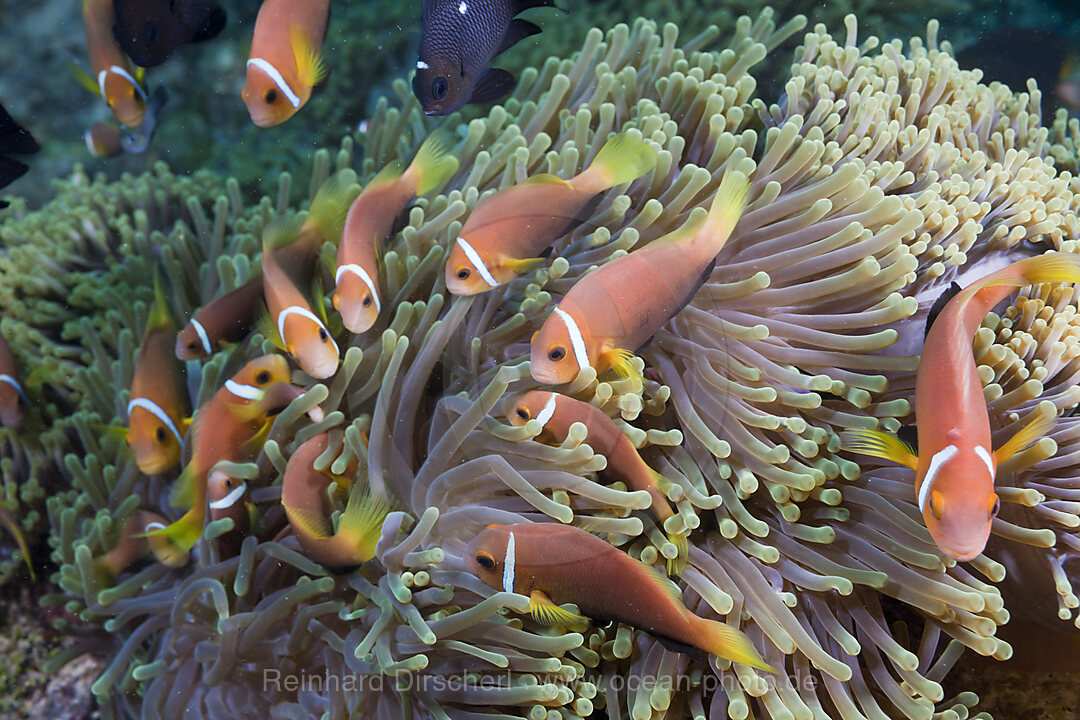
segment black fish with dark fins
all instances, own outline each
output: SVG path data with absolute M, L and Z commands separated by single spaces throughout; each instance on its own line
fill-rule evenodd
M 514 87 L 515 77 L 506 70 L 485 67 L 492 59 L 524 38 L 541 32 L 541 27 L 514 16 L 533 7 L 556 7 L 553 0 L 424 0 L 422 9 L 420 51 L 412 88 L 427 115 L 446 115 L 469 103 L 489 102 L 505 96 Z
M 40 146 L 28 131 L 16 123 L 4 108 L 0 105 L 0 188 L 5 187 L 28 171 L 28 165 L 7 155 L 16 155 L 34 154 L 40 150 Z M 0 199 L 0 208 L 8 207 L 8 203 Z
M 219 34 L 225 25 L 226 13 L 218 4 L 209 0 L 113 0 L 115 15 L 114 35 L 118 44 L 127 56 L 138 66 L 146 68 L 163 64 L 181 44 L 197 43 L 211 39 Z

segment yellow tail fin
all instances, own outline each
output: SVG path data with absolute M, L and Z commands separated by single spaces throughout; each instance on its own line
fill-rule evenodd
M 168 305 L 163 286 L 159 270 L 155 267 L 154 274 L 154 301 L 146 328 L 147 332 L 173 326 L 174 324 Z
M 184 562 L 183 557 L 190 551 L 201 535 L 205 518 L 205 504 L 199 503 L 186 512 L 181 518 L 162 529 L 144 533 L 140 536 L 147 537 L 149 544 L 158 560 L 167 566 L 175 567 Z
M 458 159 L 451 154 L 453 147 L 452 138 L 444 131 L 435 131 L 425 139 L 409 167 L 409 172 L 414 173 L 416 178 L 415 195 L 423 195 L 442 186 L 458 171 Z
M 338 172 L 323 183 L 312 202 L 304 225 L 316 227 L 324 242 L 336 243 L 340 240 L 349 208 L 361 189 L 357 183 L 355 174 L 350 168 Z
M 597 192 L 635 179 L 645 174 L 655 166 L 658 156 L 657 149 L 634 128 L 614 135 L 606 142 L 588 168 L 570 181 L 576 189 Z
M 778 671 L 774 668 L 767 664 L 745 634 L 736 628 L 722 622 L 701 619 L 700 627 L 703 631 L 702 649 L 718 657 L 773 673 Z
M 1056 251 L 1024 259 L 1012 264 L 993 274 L 984 281 L 981 287 L 1002 286 L 1022 287 L 1026 285 L 1044 283 L 1080 283 L 1080 254 L 1067 252 Z
M 702 231 L 708 236 L 711 245 L 715 245 L 717 254 L 722 249 L 745 209 L 750 185 L 748 177 L 742 171 L 725 171 L 721 184 L 714 197 Z

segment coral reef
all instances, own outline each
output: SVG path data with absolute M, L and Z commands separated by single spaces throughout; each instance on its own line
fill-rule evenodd
M 446 119 L 461 167 L 442 196 L 419 198 L 383 256 L 384 313 L 371 332 L 343 338 L 344 359 L 335 377 L 314 383 L 278 417 L 258 461 L 226 468 L 255 487 L 250 498 L 262 515 L 236 556 L 227 557 L 213 540 L 232 530 L 231 520 L 211 522 L 183 569 L 145 562 L 110 582 L 96 566 L 139 507 L 167 514 L 170 477 L 142 477 L 122 441 L 100 427 L 122 421 L 137 343 L 146 321 L 155 265 L 169 281 L 174 314 L 179 318 L 250 277 L 263 226 L 301 206 L 333 171 L 352 169 L 364 183 L 391 160 L 407 160 L 431 129 L 402 82 L 393 87 L 401 107 L 380 99 L 361 134 L 317 155 L 305 182 L 282 173 L 274 197 L 247 203 L 244 184 L 207 173 L 174 176 L 164 165 L 114 184 L 77 174 L 41 212 L 16 203 L 0 230 L 0 287 L 17 311 L 3 320 L 37 406 L 26 421 L 42 432 L 5 435 L 5 501 L 32 486 L 29 503 L 42 501 L 44 467 L 72 484 L 48 489 L 49 540 L 61 590 L 44 601 L 78 615 L 77 641 L 57 663 L 93 647 L 109 664 L 93 687 L 102 717 L 588 717 L 595 712 L 613 717 L 967 717 L 977 698 L 968 692 L 946 699 L 941 680 L 965 650 L 1005 660 L 1012 650 L 996 631 L 1010 617 L 998 584 L 1012 575 L 1009 549 L 1023 546 L 1056 582 L 1061 617 L 1071 619 L 1079 602 L 1067 576 L 1080 546 L 1074 446 L 1080 435 L 1071 416 L 1002 471 L 1003 512 L 992 551 L 963 567 L 941 557 L 919 519 L 908 472 L 839 454 L 838 431 L 853 427 L 897 428 L 909 419 L 923 308 L 962 269 L 1018 253 L 1076 249 L 1080 184 L 1054 165 L 1076 155 L 1062 117 L 1051 131 L 1039 124 L 1037 88 L 1016 95 L 959 68 L 931 22 L 925 41 L 858 40 L 854 16 L 836 38 L 820 25 L 804 35 L 777 103 L 761 99 L 753 70 L 806 24 L 802 16 L 778 27 L 769 10 L 733 21 L 731 38 L 712 25 L 691 39 L 647 20 L 586 33 L 580 53 L 524 71 L 512 96 L 480 117 Z M 556 299 L 591 268 L 672 230 L 708 203 L 729 168 L 751 175 L 750 205 L 700 292 L 645 348 L 645 388 L 583 372 L 565 391 L 609 413 L 668 480 L 677 512 L 659 528 L 648 517 L 649 494 L 601 482 L 605 461 L 577 430 L 558 448 L 535 442 L 536 421 L 512 428 L 499 415 L 505 396 L 534 386 L 526 363 L 529 338 Z M 648 564 L 675 554 L 664 532 L 691 531 L 689 563 L 678 579 L 686 605 L 702 616 L 725 615 L 748 634 L 778 675 L 677 655 L 632 627 L 594 625 L 580 632 L 541 627 L 526 616 L 527 598 L 493 590 L 463 570 L 463 544 L 489 523 L 581 521 Z M 448 298 L 442 281 L 445 250 L 483 195 L 544 171 L 568 177 L 587 166 L 611 132 L 632 127 L 657 146 L 660 160 L 650 174 L 607 193 L 540 269 L 478 298 Z M 985 322 L 974 345 L 997 437 L 1007 437 L 1031 412 L 1070 413 L 1079 403 L 1075 289 L 1035 287 Z M 315 464 L 340 474 L 355 458 L 371 486 L 396 498 L 372 564 L 336 574 L 307 559 L 295 539 L 281 534 L 280 481 L 287 459 L 303 440 L 329 430 L 330 446 Z M 273 348 L 257 333 L 232 350 L 187 367 L 196 407 L 244 360 Z M 303 414 L 318 403 L 325 416 L 314 423 Z

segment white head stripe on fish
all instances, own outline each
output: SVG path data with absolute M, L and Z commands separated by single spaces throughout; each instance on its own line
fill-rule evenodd
M 18 393 L 25 403 L 29 404 L 29 400 L 20 383 L 15 378 L 8 374 L 0 374 L 0 383 L 5 383 L 11 385 Z
M 225 389 L 235 396 L 247 400 L 260 400 L 266 391 L 251 385 L 246 385 L 238 383 L 231 379 L 225 381 Z
M 129 420 L 134 408 L 141 408 L 151 413 L 168 428 L 178 441 L 182 448 L 183 444 L 183 438 L 173 421 L 157 403 L 144 397 L 130 399 L 127 409 Z
M 138 81 L 123 67 L 117 65 L 113 65 L 108 68 L 101 70 L 98 75 L 98 79 L 99 89 L 102 97 L 105 98 L 105 83 L 109 72 L 118 75 L 128 81 L 138 93 L 144 102 L 147 100 L 147 95 Z
M 921 512 L 925 512 L 926 504 L 936 477 L 942 466 L 958 453 L 958 448 L 954 445 L 949 445 L 936 453 L 931 459 L 929 467 L 919 490 L 918 501 L 918 506 Z
M 288 84 L 280 72 L 268 61 L 262 58 L 250 58 L 245 66 L 249 67 L 253 65 L 267 75 L 282 93 L 290 103 L 294 109 L 298 109 L 301 104 L 300 98 L 292 89 Z
M 376 313 L 381 312 L 381 305 L 378 293 L 373 280 L 363 267 L 356 264 L 345 264 L 338 267 L 335 274 L 335 284 L 340 284 L 341 278 L 345 272 L 349 272 L 357 276 L 366 284 L 370 291 L 374 300 Z
M 84 133 L 84 141 L 88 151 L 92 156 L 97 156 L 97 152 L 94 146 L 93 138 L 91 129 L 88 128 Z
M 579 367 L 579 372 L 584 369 L 590 367 L 589 360 L 583 336 L 574 318 L 568 313 L 557 306 L 554 309 L 555 314 L 562 320 L 569 334 L 573 351 Z
M 467 258 L 488 285 L 493 288 L 499 285 L 498 281 L 493 277 L 480 255 L 477 252 L 466 240 L 459 236 L 455 242 L 461 247 Z
M 159 530 L 163 530 L 166 526 L 162 523 L 157 521 L 150 521 L 145 524 L 143 528 L 143 532 L 147 532 Z
M 503 587 L 506 592 L 514 593 L 515 566 L 516 562 L 515 551 L 515 537 L 512 531 L 509 534 L 504 563 L 503 582 Z
M 209 507 L 214 510 L 220 510 L 229 508 L 236 504 L 242 497 L 246 490 L 246 483 L 242 482 L 225 496 L 215 501 L 209 503 Z
M 205 352 L 208 356 L 212 354 L 212 347 L 207 333 L 204 327 L 196 318 L 192 318 L 190 322 L 199 338 Z
M 556 400 L 557 394 L 552 392 L 547 402 L 540 412 L 536 417 L 536 420 L 540 422 L 541 428 L 545 427 L 552 417 L 556 408 Z
M 310 320 L 317 325 L 320 329 L 324 331 L 334 348 L 335 353 L 340 354 L 337 344 L 318 318 L 309 309 L 296 305 L 292 305 L 282 310 L 278 316 L 278 331 L 283 341 L 287 342 L 285 337 L 284 326 L 285 321 L 289 315 L 295 314 Z
M 975 454 L 983 460 L 986 465 L 990 475 L 991 479 L 994 479 L 996 475 L 996 469 L 992 458 L 988 450 L 980 445 L 975 445 L 974 450 Z

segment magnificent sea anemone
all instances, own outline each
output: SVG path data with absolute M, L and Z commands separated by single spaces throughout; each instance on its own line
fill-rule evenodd
M 816 26 L 796 50 L 782 95 L 773 105 L 758 97 L 752 68 L 806 24 L 800 16 L 778 28 L 769 10 L 740 20 L 720 52 L 715 26 L 680 44 L 678 28 L 645 21 L 589 32 L 580 53 L 524 72 L 511 98 L 466 125 L 453 115 L 440 126 L 454 138 L 459 170 L 439 195 L 419 198 L 386 248 L 381 268 L 387 301 L 372 331 L 339 337 L 344 359 L 335 376 L 321 383 L 293 372 L 307 391 L 278 416 L 258 461 L 222 468 L 250 482 L 257 521 L 235 555 L 214 541 L 232 530 L 232 520 L 212 521 L 182 568 L 144 561 L 112 577 L 101 566 L 138 508 L 176 517 L 168 502 L 170 476 L 141 476 L 124 442 L 104 426 L 121 423 L 156 266 L 169 281 L 173 314 L 181 318 L 252 275 L 263 228 L 294 211 L 291 174 L 281 175 L 276 196 L 248 205 L 239 184 L 206 174 L 177 178 L 165 167 L 111 184 L 77 174 L 41 212 L 14 205 L 1 229 L 3 291 L 17 310 L 3 320 L 39 408 L 28 420 L 41 434 L 4 432 L 6 496 L 46 467 L 66 480 L 47 500 L 57 593 L 44 600 L 76 615 L 78 642 L 55 663 L 92 651 L 109 663 L 92 688 L 104 718 L 461 718 L 964 718 L 978 700 L 970 691 L 945 699 L 941 681 L 965 650 L 1005 660 L 1012 650 L 995 632 L 1010 618 L 1000 588 L 1019 562 L 1056 595 L 1061 619 L 1071 621 L 1080 602 L 1070 579 L 1080 548 L 1076 418 L 1061 417 L 1052 433 L 1004 467 L 998 484 L 1005 507 L 987 553 L 960 565 L 938 552 L 917 512 L 910 472 L 840 451 L 839 431 L 908 424 L 925 310 L 959 273 L 1028 252 L 1077 251 L 1080 185 L 1067 170 L 1077 168 L 1077 126 L 1062 115 L 1043 127 L 1037 90 L 980 84 L 980 72 L 961 70 L 931 21 L 924 41 L 859 40 L 853 15 L 838 38 Z M 501 416 L 506 396 L 530 388 L 528 341 L 558 297 L 592 268 L 673 230 L 710 200 L 726 170 L 751 177 L 750 204 L 701 290 L 643 351 L 645 386 L 584 371 L 563 391 L 605 410 L 671 483 L 676 512 L 661 529 L 643 512 L 650 498 L 597 475 L 607 464 L 578 429 L 558 448 L 536 443 L 537 423 L 514 427 Z M 527 597 L 492 590 L 465 570 L 461 550 L 485 525 L 527 521 L 580 523 L 649 564 L 675 553 L 663 531 L 690 531 L 689 564 L 677 579 L 689 609 L 742 627 L 778 674 L 677 654 L 627 625 L 592 626 L 578 633 L 537 625 L 526 615 Z M 467 214 L 485 194 L 545 171 L 568 177 L 585 168 L 612 132 L 631 128 L 656 145 L 660 161 L 647 176 L 610 190 L 541 268 L 479 298 L 449 298 L 442 263 Z M 1076 289 L 1036 285 L 987 318 L 974 346 L 996 437 L 1007 437 L 1033 413 L 1069 414 L 1080 402 Z M 310 560 L 290 534 L 279 500 L 286 462 L 304 441 L 325 431 L 330 439 L 315 467 L 341 474 L 355 459 L 361 479 L 394 499 L 373 562 L 338 573 Z M 354 173 L 363 184 L 393 159 L 407 161 L 434 127 L 399 81 L 360 135 L 314 157 L 309 197 L 334 173 Z M 259 333 L 187 370 L 193 405 L 199 407 L 241 362 L 275 348 Z M 21 502 L 40 503 L 44 492 L 31 483 Z

